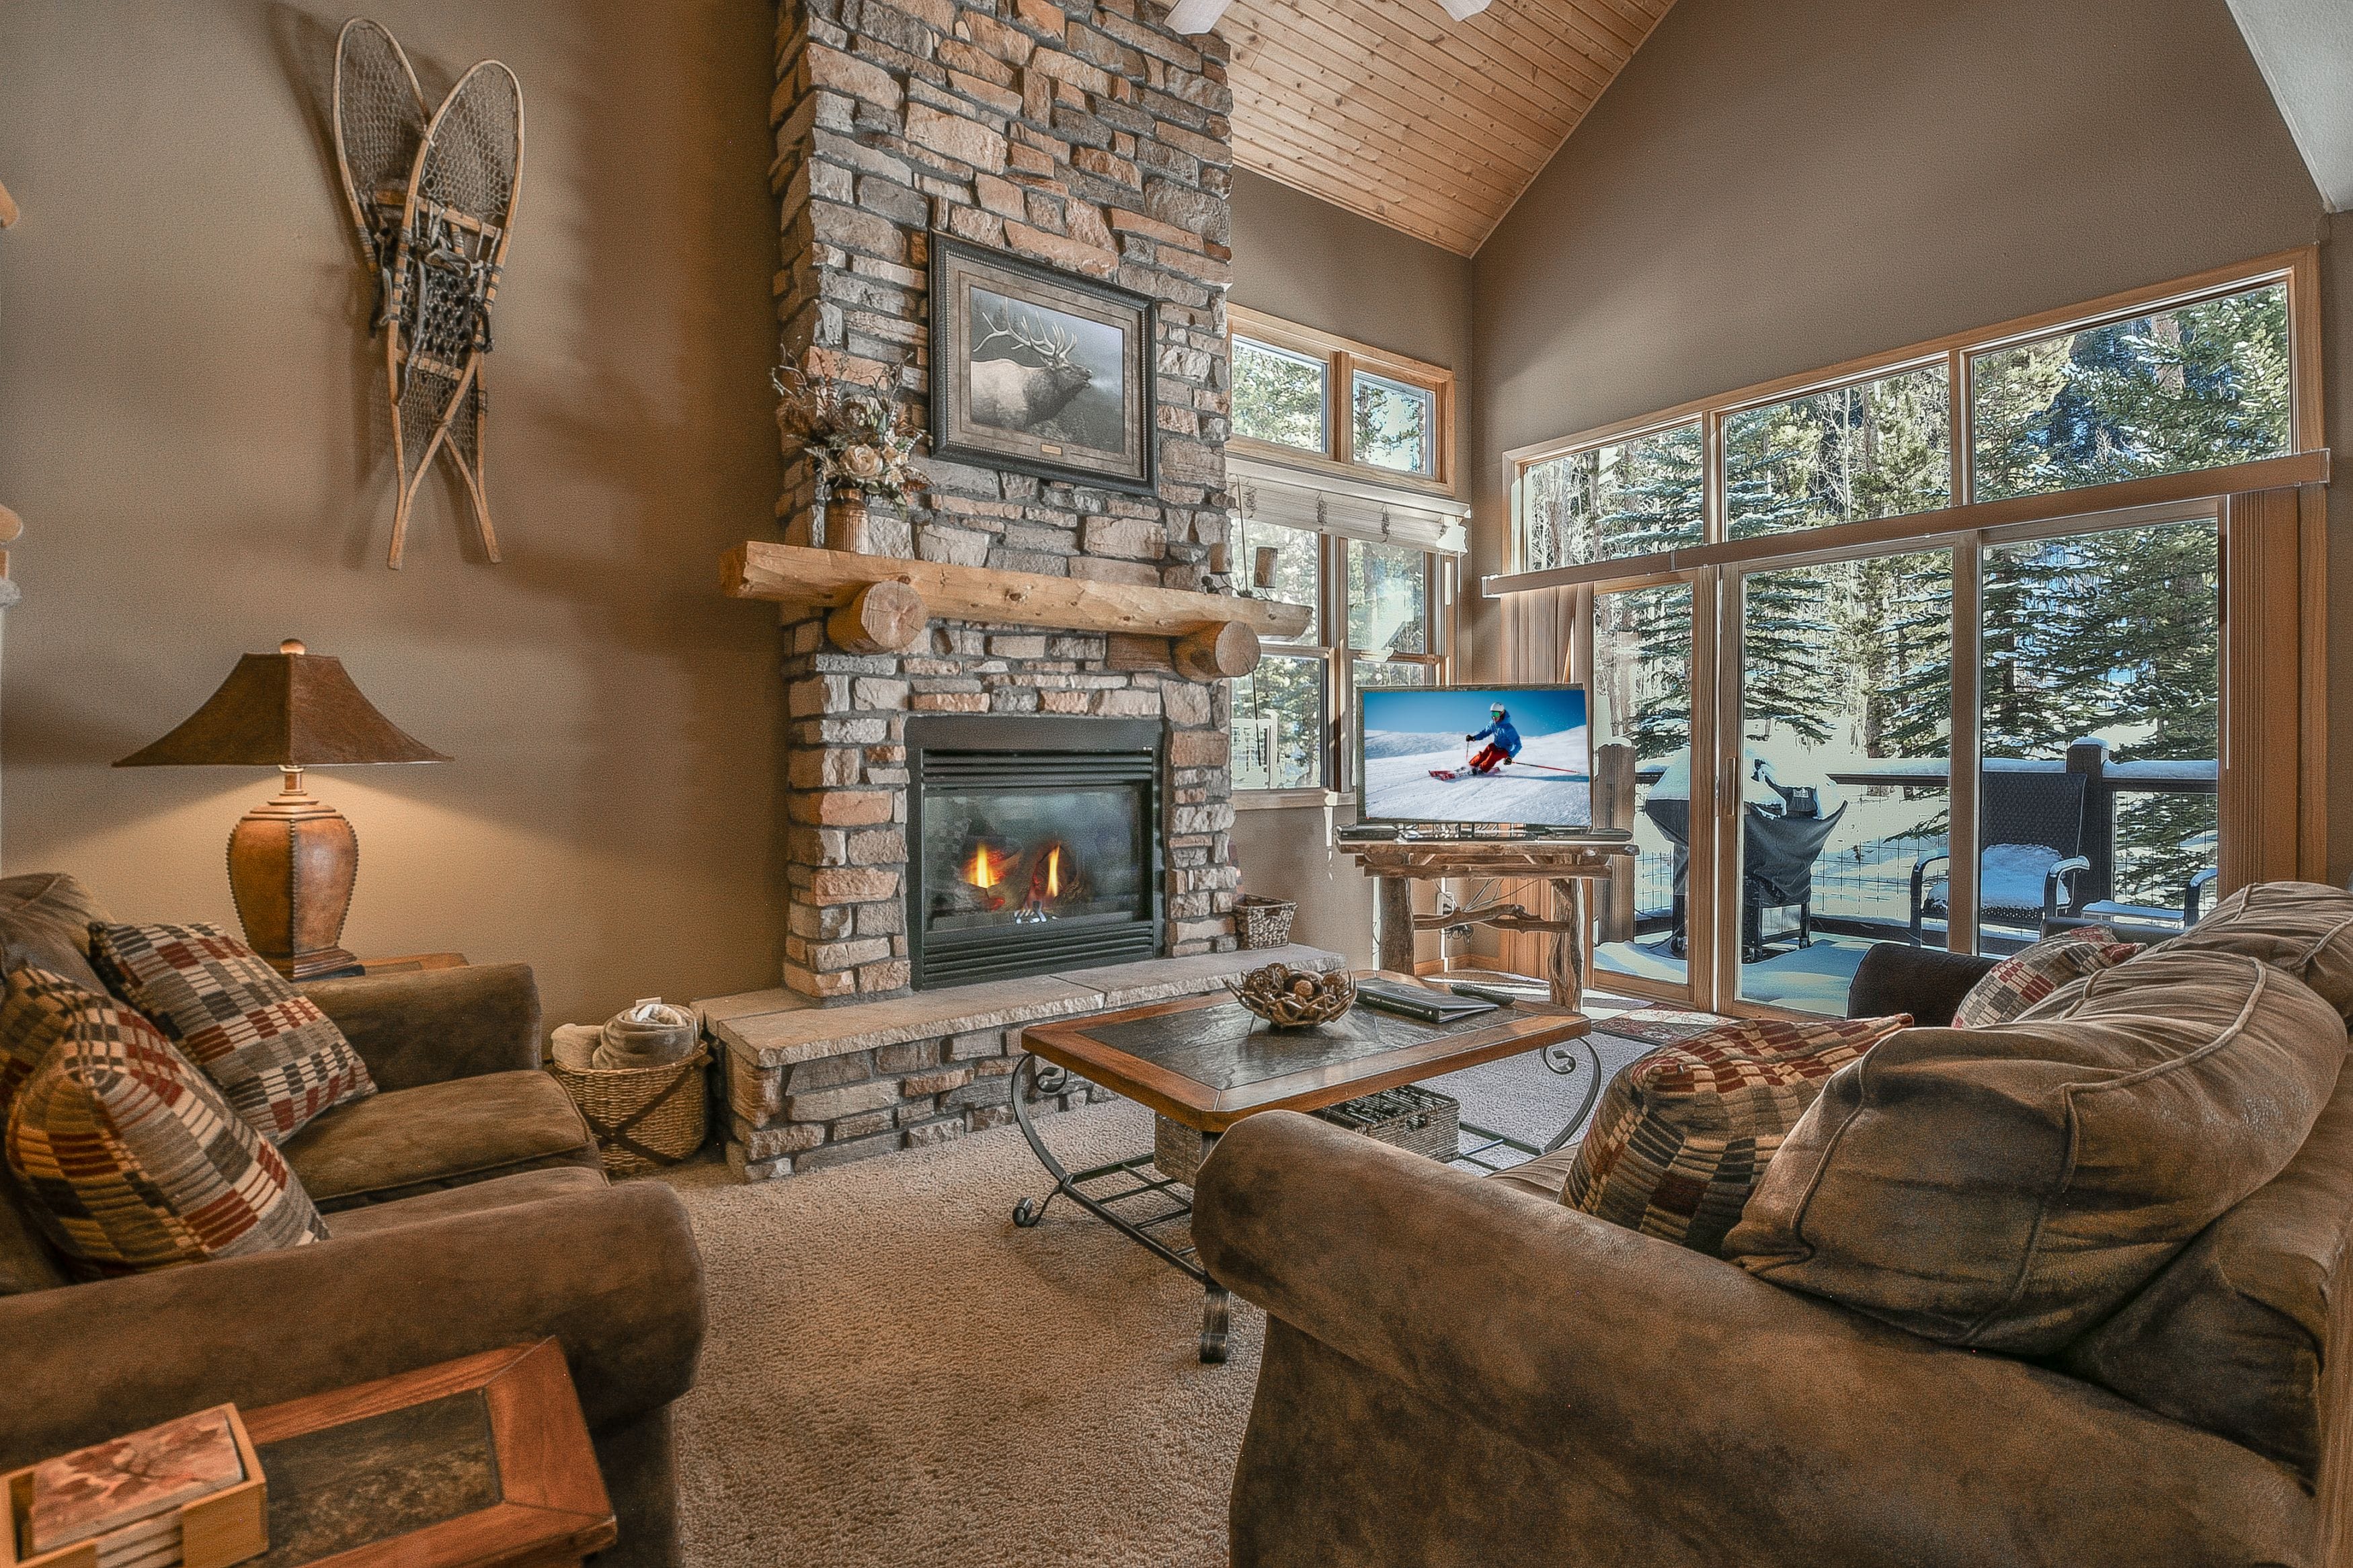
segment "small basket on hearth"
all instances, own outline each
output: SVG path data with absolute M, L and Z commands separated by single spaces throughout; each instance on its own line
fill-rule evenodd
M 1244 894 L 1237 901 L 1234 911 L 1240 947 L 1248 950 L 1264 950 L 1288 945 L 1297 908 L 1296 901 Z

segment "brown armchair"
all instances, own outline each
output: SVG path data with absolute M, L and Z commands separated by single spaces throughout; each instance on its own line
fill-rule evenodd
M 0 1180 L 0 1471 L 225 1400 L 251 1408 L 550 1335 L 562 1342 L 620 1525 L 619 1541 L 597 1563 L 654 1568 L 678 1561 L 670 1405 L 691 1386 L 705 1320 L 701 1263 L 680 1199 L 659 1183 L 608 1186 L 579 1114 L 539 1066 L 540 1003 L 527 966 L 501 965 L 318 983 L 306 987 L 366 1059 L 380 1093 L 318 1118 L 283 1151 L 325 1214 L 330 1240 L 121 1279 L 72 1284 L 30 1227 L 12 1182 Z M 21 955 L 28 910 L 6 901 L 14 879 L 0 884 L 0 941 Z M 62 964 L 62 926 L 47 933 L 48 957 Z

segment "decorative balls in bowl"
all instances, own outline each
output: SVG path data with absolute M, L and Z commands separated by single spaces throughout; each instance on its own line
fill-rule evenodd
M 1346 1013 L 1356 999 L 1355 981 L 1345 969 L 1321 973 L 1276 963 L 1248 972 L 1239 984 L 1227 981 L 1227 987 L 1248 1010 L 1278 1027 L 1304 1027 L 1332 1022 Z

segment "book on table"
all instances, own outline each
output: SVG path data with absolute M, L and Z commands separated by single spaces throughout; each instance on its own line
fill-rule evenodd
M 1358 980 L 1356 992 L 1359 1004 L 1432 1023 L 1449 1023 L 1459 1019 L 1497 1010 L 1497 1002 L 1375 978 Z

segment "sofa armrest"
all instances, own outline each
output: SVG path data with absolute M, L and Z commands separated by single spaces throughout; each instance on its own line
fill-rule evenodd
M 300 987 L 336 1023 L 364 1059 L 379 1089 L 394 1089 L 507 1070 L 539 1068 L 542 1011 L 533 972 L 527 964 L 508 963 L 311 982 Z
M 2315 1506 L 2285 1471 L 2221 1439 L 2166 1420 L 2085 1384 L 2017 1360 L 1945 1348 L 1752 1277 L 1733 1266 L 1303 1117 L 1277 1112 L 1246 1119 L 1223 1137 L 1199 1173 L 1192 1233 L 1213 1278 L 1353 1363 L 1535 1453 L 1583 1485 L 1657 1513 L 1663 1528 L 1692 1542 L 1746 1548 L 1698 1562 L 2121 1564 L 2156 1541 L 2168 1562 L 2306 1562 Z M 2237 1555 L 2254 1538 L 2279 1555 Z
M 1955 1009 L 1978 980 L 1997 963 L 1997 959 L 1891 942 L 1875 943 L 1866 952 L 1851 982 L 1847 1016 L 1857 1018 L 1910 1013 L 1918 1027 L 1949 1026 Z
M 571 1193 L 265 1253 L 0 1298 L 0 1470 L 225 1401 L 253 1408 L 550 1335 L 560 1340 L 591 1429 L 617 1425 L 659 1409 L 691 1387 L 705 1319 L 700 1259 L 678 1194 L 660 1184 L 644 1183 Z

